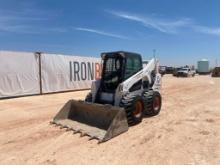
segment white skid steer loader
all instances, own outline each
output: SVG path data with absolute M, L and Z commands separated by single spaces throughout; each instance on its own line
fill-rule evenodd
M 147 65 L 143 68 L 141 55 L 135 53 L 120 51 L 116 52 L 101 53 L 102 61 L 102 75 L 100 80 L 97 80 L 92 83 L 91 92 L 86 96 L 85 101 L 81 101 L 69 100 L 53 119 L 52 123 L 61 126 L 61 128 L 67 128 L 67 130 L 72 130 L 76 133 L 81 133 L 81 135 L 88 135 L 92 139 L 98 139 L 100 143 L 106 141 L 128 130 L 129 126 L 141 122 L 144 115 L 156 115 L 160 112 L 162 101 L 160 93 L 161 83 L 161 76 L 159 73 L 159 62 L 154 58 L 149 61 Z

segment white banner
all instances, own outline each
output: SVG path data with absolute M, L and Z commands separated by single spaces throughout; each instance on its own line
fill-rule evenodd
M 27 95 L 38 94 L 40 93 L 39 82 L 39 56 L 34 54 L 35 53 L 14 52 L 6 51 L 0 51 L 0 98 L 18 96 Z
M 101 74 L 101 68 L 100 61 L 101 63 L 101 58 L 84 57 L 80 56 L 61 55 L 55 54 L 41 54 L 41 62 L 42 60 L 41 67 L 42 87 L 42 91 L 43 93 L 47 93 L 63 91 L 74 90 L 87 89 L 91 87 L 91 81 L 100 78 Z

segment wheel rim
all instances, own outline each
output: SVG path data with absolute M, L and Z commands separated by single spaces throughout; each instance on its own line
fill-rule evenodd
M 142 105 L 141 101 L 137 101 L 135 105 L 135 109 L 133 113 L 136 118 L 137 118 L 141 117 L 143 109 L 143 105 Z
M 153 107 L 155 111 L 158 111 L 160 108 L 160 97 L 158 96 L 157 95 L 154 99 L 153 103 Z

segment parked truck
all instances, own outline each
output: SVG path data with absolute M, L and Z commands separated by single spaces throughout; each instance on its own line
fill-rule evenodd
M 197 72 L 193 69 L 189 67 L 185 67 L 183 68 L 182 68 L 178 70 L 176 75 L 178 76 L 176 77 L 194 77 L 196 73 Z

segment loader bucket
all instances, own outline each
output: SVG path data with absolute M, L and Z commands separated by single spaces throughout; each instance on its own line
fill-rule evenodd
M 117 107 L 109 105 L 105 105 L 92 103 L 89 103 L 82 101 L 69 100 L 53 119 L 53 123 L 59 125 L 64 128 L 66 128 L 70 130 L 72 130 L 76 133 L 81 133 L 82 136 L 87 135 L 91 137 L 91 139 L 98 139 L 100 143 L 108 140 L 128 130 L 128 125 L 125 112 L 124 109 Z

